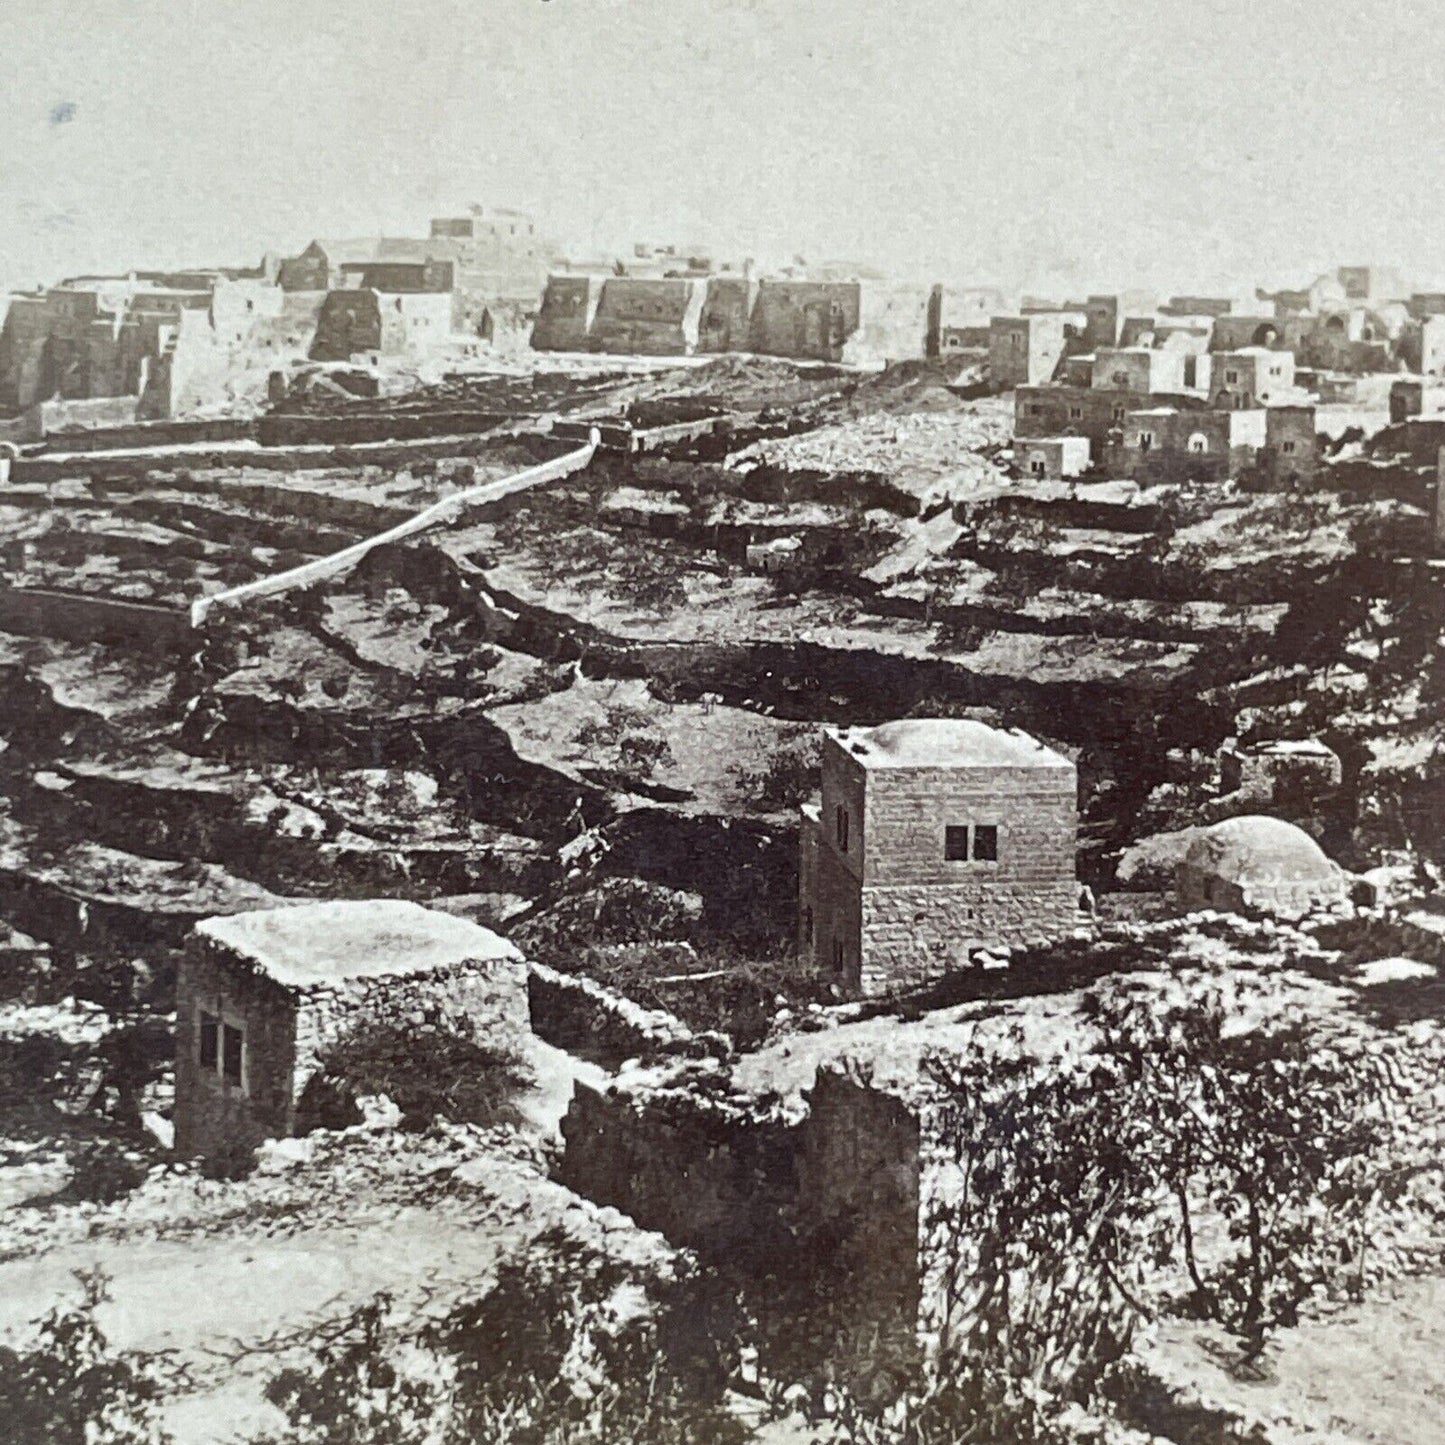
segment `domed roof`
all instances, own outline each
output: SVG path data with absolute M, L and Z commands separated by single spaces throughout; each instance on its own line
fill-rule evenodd
M 1252 815 L 1227 819 L 1199 831 L 1184 856 L 1184 865 L 1234 883 L 1321 882 L 1337 878 L 1339 870 L 1312 838 L 1298 826 L 1270 816 Z

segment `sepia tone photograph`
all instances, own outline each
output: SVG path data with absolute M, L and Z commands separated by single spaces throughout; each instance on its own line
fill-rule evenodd
M 1445 1440 L 1445 270 L 1445 30 L 1414 0 L 352 0 L 11 0 L 0 15 L 0 1218 L 0 1445 L 1441 1445 Z

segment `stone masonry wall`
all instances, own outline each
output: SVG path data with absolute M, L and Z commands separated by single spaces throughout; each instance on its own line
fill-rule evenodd
M 1016 945 L 1037 942 L 1069 932 L 1078 924 L 1078 886 L 1072 879 L 1066 882 L 1049 881 L 977 884 L 970 892 L 959 886 L 865 888 L 862 892 L 862 964 L 860 987 L 866 996 L 922 985 L 967 962 L 972 951 L 992 945 Z
M 203 1157 L 211 1171 L 228 1175 L 244 1168 L 257 1144 L 290 1131 L 293 1105 L 292 1081 L 295 1068 L 296 1007 L 294 999 L 278 984 L 248 969 L 198 936 L 191 936 L 178 974 L 175 1087 L 175 1146 L 182 1158 Z M 225 1082 L 214 1068 L 202 1068 L 199 1056 L 199 1013 L 203 1009 L 244 1030 L 243 1085 Z
M 896 1309 L 910 1321 L 916 1318 L 919 1298 L 920 1192 L 920 1125 L 918 1113 L 899 1098 L 854 1076 L 846 1067 L 821 1067 L 809 1097 L 809 1113 L 798 1129 L 798 1217 L 805 1231 L 821 1231 L 838 1238 L 841 1257 L 850 1275 L 850 1295 L 867 1304 L 866 1315 L 877 1321 Z
M 298 1100 L 325 1049 L 363 1021 L 381 1021 L 391 1024 L 435 1025 L 494 1049 L 515 1050 L 523 1046 L 530 1031 L 526 964 L 519 958 L 471 961 L 415 974 L 350 979 L 309 989 L 297 1002 L 293 1095 Z
M 717 1256 L 757 1249 L 765 1239 L 783 1244 L 785 1211 L 796 1200 L 795 1135 L 786 1125 L 715 1105 L 678 1089 L 636 1094 L 614 1089 L 602 1092 L 578 1082 L 562 1128 L 566 1149 L 556 1174 L 558 1181 L 595 1202 L 615 1206 L 644 1228 L 658 1231 L 675 1244 Z
M 876 769 L 870 774 L 865 828 L 870 844 L 864 866 L 861 916 L 862 991 L 869 994 L 924 982 L 967 960 L 972 948 L 1035 941 L 1069 931 L 1077 922 L 1076 844 L 1076 774 L 1071 767 L 1012 768 Z M 997 827 L 997 860 L 949 860 L 945 855 L 945 829 L 971 824 Z

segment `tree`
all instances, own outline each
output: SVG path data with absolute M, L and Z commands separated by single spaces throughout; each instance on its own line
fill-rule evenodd
M 649 775 L 673 758 L 670 745 L 665 738 L 649 734 L 652 718 L 643 708 L 627 703 L 613 703 L 606 708 L 602 718 L 589 720 L 580 725 L 573 734 L 573 740 L 580 746 L 602 755 L 601 761 L 629 778 Z
M 1371 1205 L 1387 1183 L 1395 1087 L 1379 1057 L 1357 1042 L 1326 1038 L 1300 1014 L 1280 1016 L 1259 1029 L 1240 1029 L 1218 993 L 1207 994 L 1171 1011 L 1126 991 L 1095 1004 L 1105 1057 L 1116 1080 L 1114 1108 L 1120 1147 L 1168 1192 L 1189 1287 L 1187 1302 L 1197 1313 L 1222 1325 L 1241 1341 L 1246 1363 L 1257 1359 L 1275 1328 L 1296 1323 L 1303 1303 L 1318 1291 L 1352 1287 L 1348 1271 L 1360 1269 Z M 1207 1251 L 1202 1247 L 1199 1220 L 1204 1213 L 1221 1226 Z
M 169 1445 L 170 1437 L 159 1424 L 158 1409 L 167 1387 L 166 1369 L 154 1355 L 114 1351 L 95 1320 L 96 1310 L 109 1299 L 107 1278 L 99 1271 L 77 1274 L 82 1293 L 78 1305 L 57 1307 L 36 1324 L 35 1339 L 26 1347 L 0 1346 L 0 1420 L 10 1445 Z

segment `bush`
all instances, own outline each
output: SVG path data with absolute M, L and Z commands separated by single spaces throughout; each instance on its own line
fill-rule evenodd
M 37 1323 L 34 1340 L 20 1347 L 0 1346 L 0 1419 L 9 1445 L 168 1445 L 169 1439 L 156 1417 L 167 1383 L 154 1356 L 113 1351 L 95 1320 L 96 1309 L 109 1298 L 105 1276 L 98 1272 L 78 1275 L 82 1293 L 77 1306 L 58 1307 Z
M 578 1445 L 740 1445 L 748 1433 L 725 1406 L 723 1393 L 736 1368 L 740 1316 L 734 1300 L 710 1275 L 681 1268 L 669 1276 L 646 1277 L 555 1232 L 531 1244 L 524 1256 L 502 1264 L 493 1287 L 431 1328 L 389 1326 L 390 1303 L 385 1295 L 356 1311 L 344 1327 L 320 1342 L 311 1366 L 285 1369 L 268 1384 L 266 1397 L 286 1415 L 285 1430 L 253 1440 L 252 1445 Z
M 320 1054 L 318 1072 L 303 1101 L 313 1127 L 350 1122 L 337 1114 L 344 1109 L 343 1101 L 370 1095 L 385 1095 L 396 1104 L 407 1127 L 424 1127 L 437 1117 L 484 1126 L 517 1122 L 516 1097 L 531 1083 L 531 1072 L 519 1054 L 475 1041 L 439 1019 L 404 1024 L 381 1019 L 360 1022 Z

